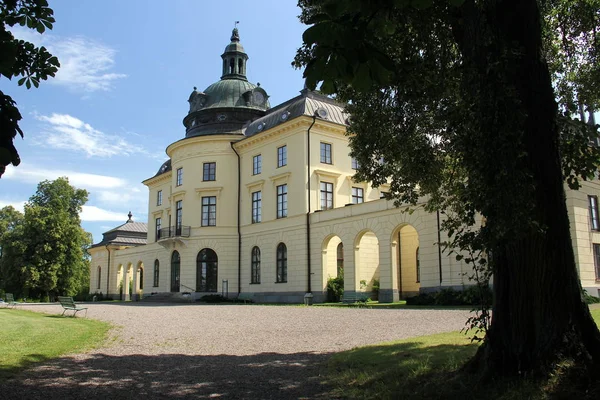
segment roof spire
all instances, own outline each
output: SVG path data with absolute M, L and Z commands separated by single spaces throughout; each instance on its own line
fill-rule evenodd
M 232 35 L 230 39 L 233 42 L 239 42 L 240 38 L 239 37 L 239 33 L 237 27 L 240 21 L 235 21 L 234 28 L 232 32 Z
M 133 222 L 132 217 L 133 215 L 131 211 L 129 211 L 128 216 L 128 220 L 125 222 L 130 223 L 132 223 Z

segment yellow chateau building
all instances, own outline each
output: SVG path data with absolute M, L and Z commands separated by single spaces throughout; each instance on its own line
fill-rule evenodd
M 222 78 L 201 92 L 194 89 L 189 98 L 190 110 L 183 120 L 186 131 L 184 138 L 169 145 L 166 150 L 169 158 L 154 175 L 143 182 L 149 189 L 149 223 L 133 222 L 130 215 L 127 222 L 103 234 L 103 240 L 91 247 L 91 293 L 101 292 L 113 298 L 130 298 L 129 290 L 123 288 L 131 285 L 133 297 L 153 295 L 159 298 L 199 298 L 207 294 L 251 297 L 258 302 L 303 302 L 306 297 L 316 302 L 325 301 L 327 280 L 344 270 L 344 297 L 350 299 L 372 292 L 374 283 L 379 283 L 379 301 L 390 302 L 425 291 L 451 287 L 458 289 L 471 283 L 465 275 L 467 265 L 443 254 L 438 243 L 447 239 L 439 229 L 439 215 L 427 213 L 418 207 L 414 213 L 404 213 L 382 197 L 387 187 L 372 188 L 369 183 L 352 181 L 357 164 L 350 156 L 346 131 L 347 118 L 341 105 L 317 93 L 304 90 L 298 96 L 271 108 L 265 88 L 248 82 L 246 77 L 247 57 L 235 28 L 222 56 Z M 581 191 L 567 191 L 572 236 L 582 285 L 590 294 L 598 295 L 600 284 L 600 219 L 598 209 L 599 184 L 586 182 Z

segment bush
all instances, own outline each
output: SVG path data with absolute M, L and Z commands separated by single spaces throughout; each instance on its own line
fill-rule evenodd
M 344 281 L 343 274 L 339 274 L 341 275 L 337 277 L 330 277 L 327 282 L 327 302 L 338 302 L 342 299 L 344 291 Z
M 593 304 L 600 303 L 600 298 L 597 297 L 592 295 L 588 294 L 586 290 L 584 288 L 583 293 L 583 295 L 585 303 L 588 304 Z
M 435 304 L 435 300 L 434 295 L 433 295 L 429 293 L 421 293 L 421 294 L 411 297 L 406 298 L 406 304 L 409 305 L 433 305 Z
M 468 305 L 477 306 L 481 304 L 481 296 L 480 287 L 476 285 L 469 286 L 460 291 L 455 290 L 451 288 L 446 288 L 437 292 L 427 293 L 422 293 L 416 296 L 410 297 L 406 299 L 406 305 L 440 305 L 447 306 Z M 492 301 L 492 292 L 490 286 L 483 286 L 483 296 L 484 304 L 491 305 Z
M 202 302 L 211 303 L 215 303 L 230 302 L 231 300 L 219 294 L 213 294 L 209 295 L 205 295 L 201 297 L 198 301 Z

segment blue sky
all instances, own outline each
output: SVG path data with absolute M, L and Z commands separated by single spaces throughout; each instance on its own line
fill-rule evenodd
M 165 147 L 185 136 L 182 120 L 188 110 L 187 98 L 195 85 L 202 90 L 221 78 L 221 55 L 230 38 L 235 21 L 240 21 L 238 26 L 241 42 L 249 56 L 247 77 L 249 81 L 260 84 L 269 94 L 272 107 L 297 95 L 303 86 L 302 72 L 290 66 L 306 27 L 298 22 L 296 1 L 266 0 L 217 2 L 205 0 L 133 0 L 67 1 L 49 0 L 57 18 L 53 29 L 41 35 L 22 28 L 14 29 L 15 36 L 47 47 L 62 62 L 57 77 L 41 83 L 40 88 L 28 90 L 6 79 L 0 79 L 0 89 L 14 98 L 23 116 L 21 125 L 26 137 L 14 140 L 23 162 L 16 168 L 9 166 L 0 181 L 0 207 L 11 205 L 21 209 L 41 180 L 67 176 L 73 186 L 87 189 L 91 195 L 81 215 L 83 227 L 93 234 L 94 243 L 100 241 L 102 233 L 126 221 L 128 211 L 132 212 L 136 221 L 147 222 L 148 190 L 141 182 L 154 175 L 166 157 Z

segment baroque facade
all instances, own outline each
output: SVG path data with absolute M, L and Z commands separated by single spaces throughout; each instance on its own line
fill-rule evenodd
M 111 298 L 154 295 L 195 298 L 216 293 L 236 298 L 241 293 L 251 295 L 256 302 L 302 302 L 307 293 L 316 302 L 325 301 L 327 280 L 344 271 L 344 297 L 353 298 L 362 293 L 370 295 L 379 284 L 379 301 L 390 302 L 422 292 L 451 287 L 459 289 L 469 284 L 467 265 L 442 253 L 439 243 L 447 238 L 439 229 L 440 215 L 425 212 L 419 205 L 412 213 L 403 212 L 383 197 L 386 187 L 373 188 L 366 182 L 352 180 L 357 164 L 350 156 L 346 134 L 347 118 L 341 105 L 326 97 L 304 89 L 298 96 L 271 108 L 266 90 L 246 79 L 247 56 L 235 28 L 230 43 L 222 55 L 222 78 L 201 92 L 195 88 L 189 98 L 190 110 L 183 120 L 186 132 L 184 138 L 169 145 L 166 150 L 169 158 L 154 175 L 143 182 L 149 189 L 148 224 L 133 221 L 130 215 L 126 223 L 105 233 L 102 241 L 91 247 L 91 293 L 101 292 Z M 600 186 L 595 182 L 585 182 L 581 191 L 567 191 L 571 231 L 582 286 L 591 294 L 598 295 L 600 284 L 600 221 L 598 209 Z

